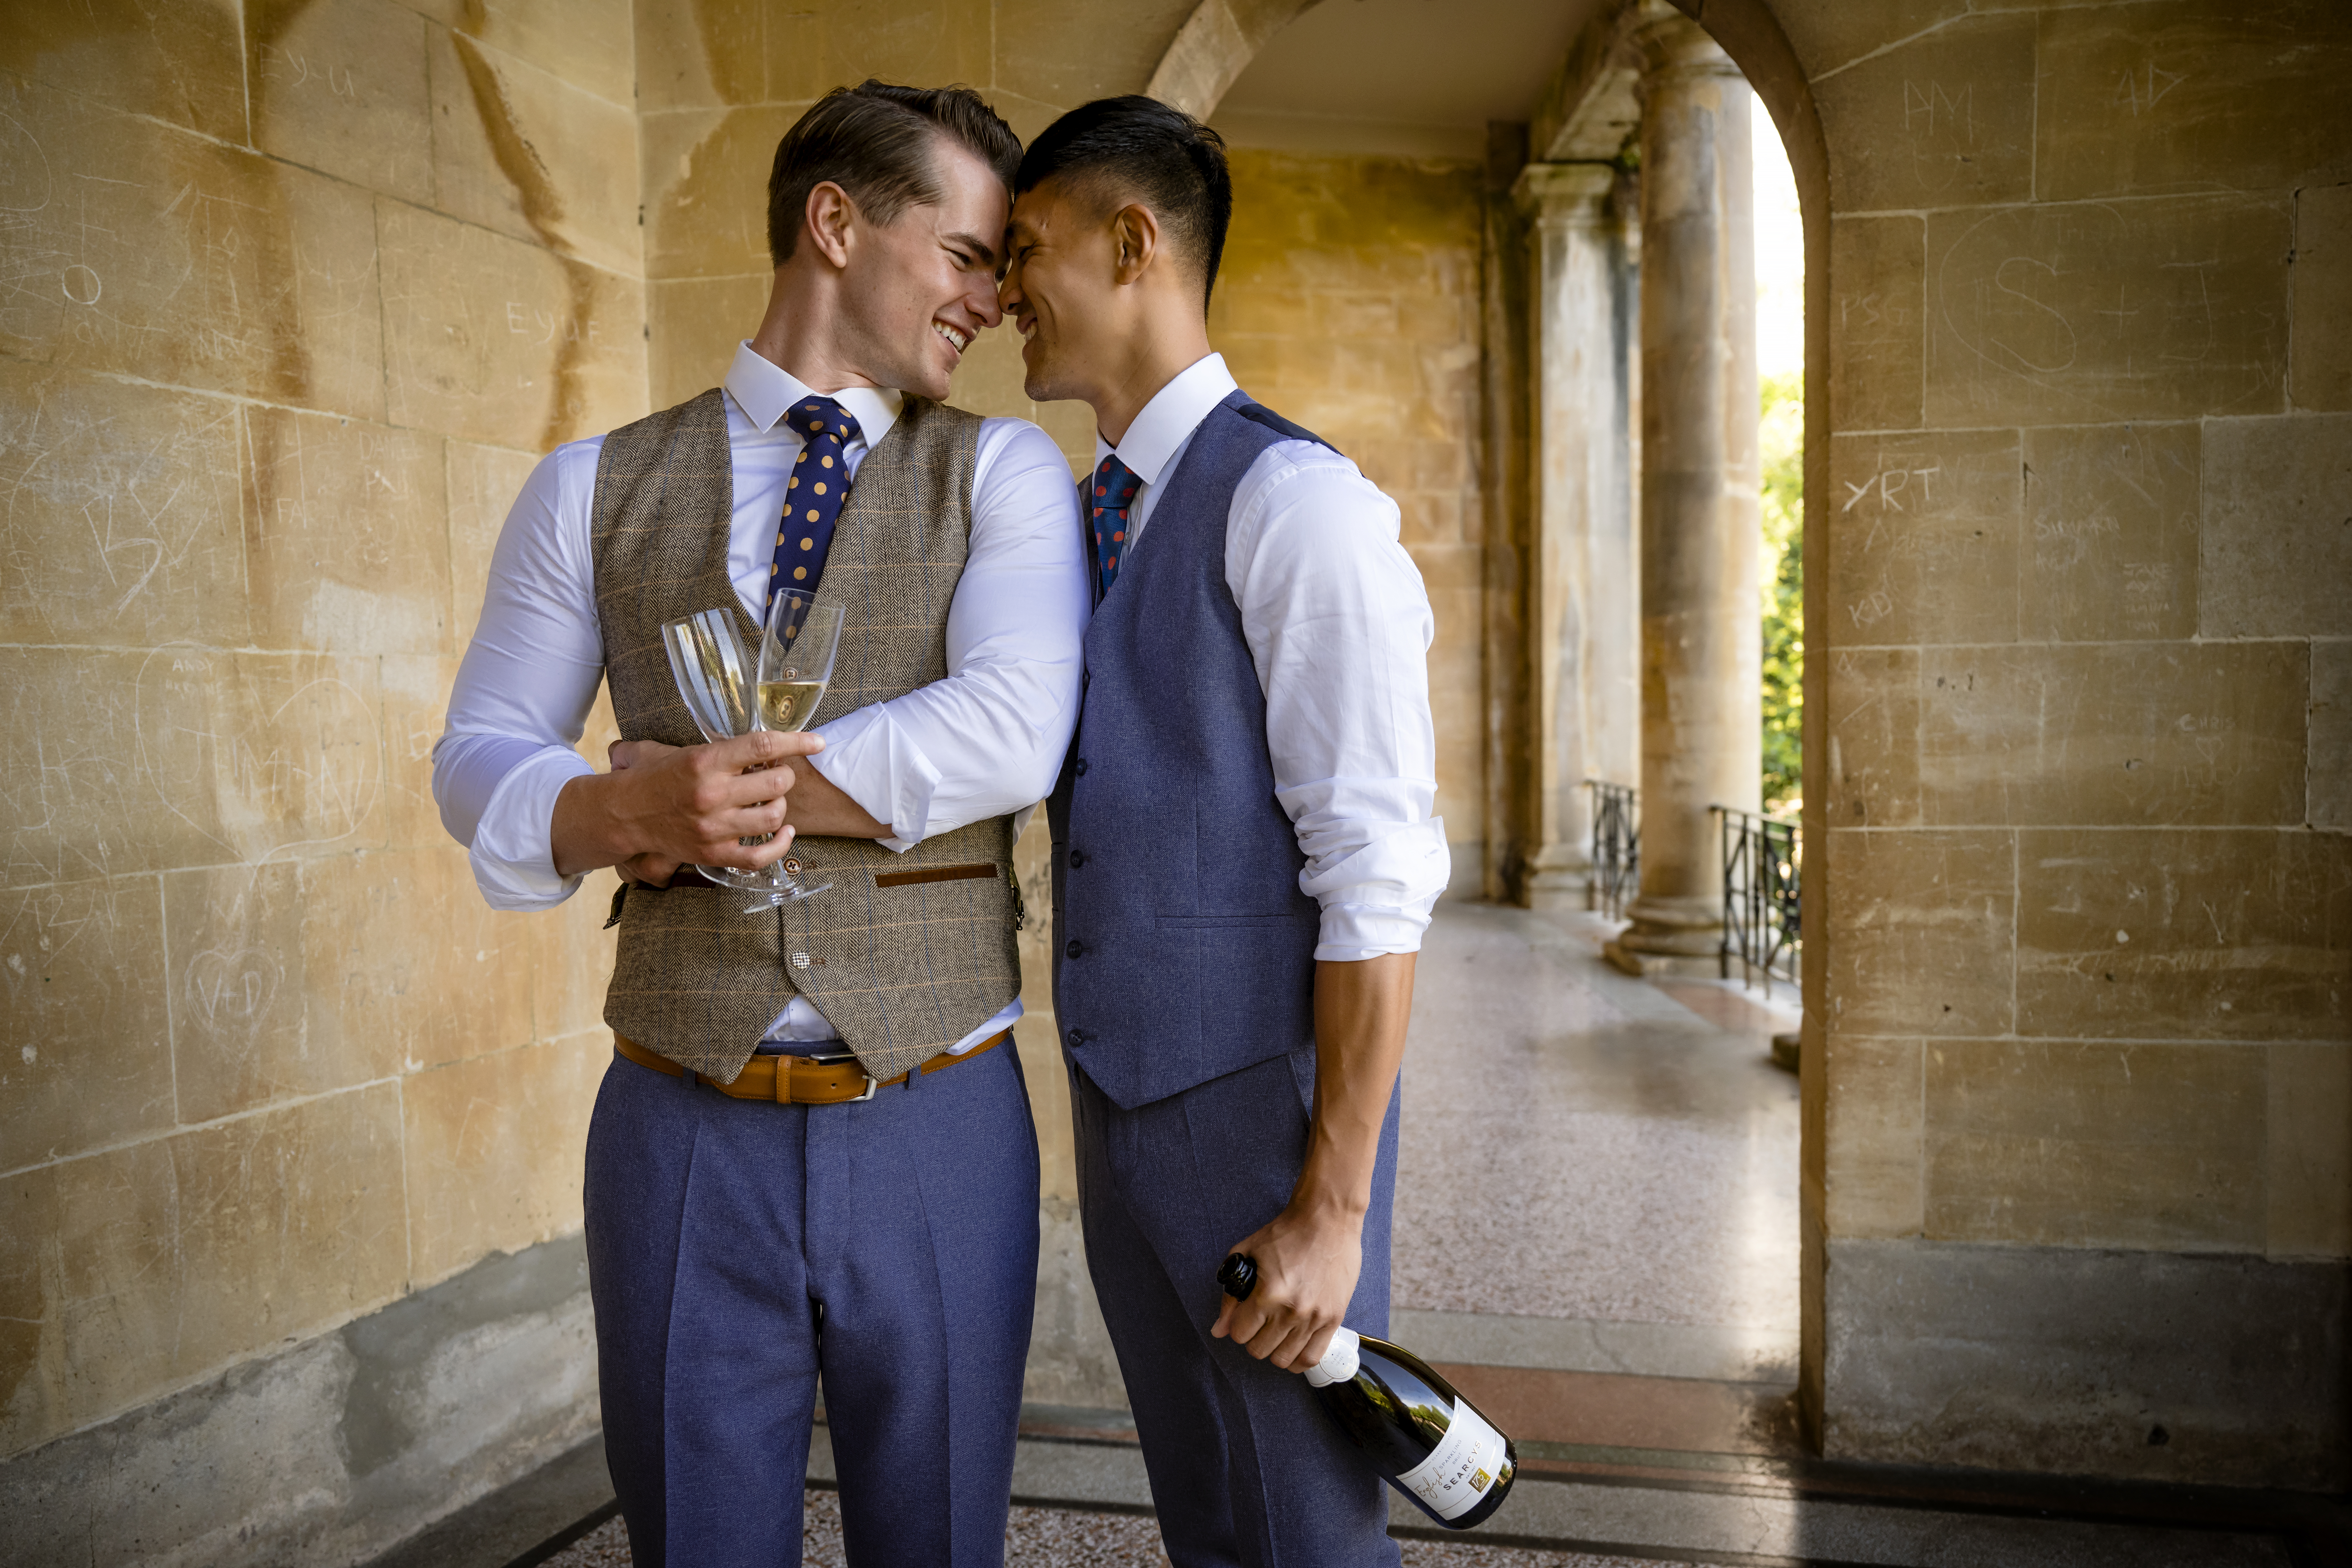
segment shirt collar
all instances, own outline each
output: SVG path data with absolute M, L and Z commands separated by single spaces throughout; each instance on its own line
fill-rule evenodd
M 772 430 L 797 401 L 815 395 L 808 386 L 752 349 L 748 341 L 740 342 L 722 385 L 749 420 L 762 433 Z M 897 420 L 903 406 L 904 395 L 897 390 L 851 387 L 828 395 L 856 420 L 861 436 L 869 449 L 878 445 Z
M 1164 384 L 1143 407 L 1115 448 L 1097 435 L 1096 466 L 1114 451 L 1123 465 L 1146 485 L 1156 484 L 1172 458 L 1215 406 L 1238 388 L 1221 354 L 1213 353 L 1193 363 Z

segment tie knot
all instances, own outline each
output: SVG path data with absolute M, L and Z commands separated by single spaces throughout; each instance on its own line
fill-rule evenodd
M 812 442 L 828 437 L 845 442 L 860 434 L 857 421 L 835 398 L 813 396 L 794 406 L 793 416 L 800 431 Z
M 1124 465 L 1114 454 L 1105 458 L 1096 471 L 1093 481 L 1093 494 L 1096 506 L 1122 510 L 1130 504 L 1141 483 L 1140 479 Z

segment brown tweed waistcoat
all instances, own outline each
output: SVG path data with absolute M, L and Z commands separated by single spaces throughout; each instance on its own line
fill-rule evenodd
M 793 847 L 804 880 L 831 889 L 777 910 L 746 913 L 750 895 L 705 888 L 631 889 L 621 911 L 618 952 L 604 1016 L 615 1032 L 721 1083 L 735 1080 L 769 1025 L 796 993 L 808 996 L 876 1079 L 890 1078 L 956 1043 L 1018 994 L 1010 817 L 996 817 L 926 839 L 901 856 L 866 839 L 803 837 Z M 727 571 L 732 472 L 722 391 L 716 389 L 608 435 L 598 465 L 591 528 L 595 590 L 614 708 L 622 737 L 690 746 L 702 739 L 677 690 L 659 629 L 664 622 L 722 605 L 734 610 L 749 647 L 757 637 Z M 966 559 L 979 417 L 913 397 L 858 468 L 820 581 L 817 602 L 846 608 L 835 676 L 813 722 L 818 724 L 946 677 L 945 620 Z M 962 870 L 963 876 L 914 879 L 923 871 Z

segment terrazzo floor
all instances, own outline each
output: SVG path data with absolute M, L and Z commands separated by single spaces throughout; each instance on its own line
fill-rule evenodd
M 1138 1515 L 1089 1513 L 1060 1509 L 1015 1507 L 1006 1535 L 1005 1568 L 1168 1568 L 1153 1520 Z M 1624 1558 L 1490 1547 L 1467 1543 L 1402 1542 L 1403 1568 L 1654 1568 L 1654 1564 Z M 812 1489 L 805 1497 L 804 1568 L 846 1568 L 836 1494 Z M 622 1523 L 615 1519 L 546 1562 L 546 1568 L 629 1568 L 630 1561 Z
M 1441 908 L 1419 960 L 1402 1113 L 1392 1276 L 1394 1305 L 1406 1309 L 1617 1322 L 1753 1327 L 1797 1335 L 1799 1268 L 1797 1081 L 1769 1062 L 1769 1019 L 1731 993 L 1713 992 L 1717 1016 L 1753 1017 L 1754 1028 L 1725 1030 L 1658 988 L 1614 975 L 1597 962 L 1598 922 L 1465 903 Z

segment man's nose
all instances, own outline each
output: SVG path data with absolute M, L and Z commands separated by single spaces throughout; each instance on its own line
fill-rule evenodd
M 1004 301 L 1004 286 L 998 286 L 974 291 L 971 303 L 984 328 L 992 328 L 1000 322 L 1010 307 Z

